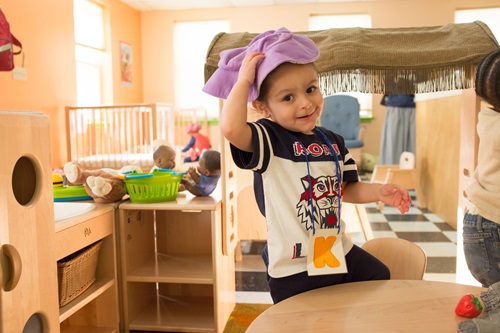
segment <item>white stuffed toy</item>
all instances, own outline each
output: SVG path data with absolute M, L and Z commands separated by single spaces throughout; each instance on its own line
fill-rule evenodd
M 122 179 L 118 178 L 118 175 L 132 171 L 142 172 L 141 168 L 134 166 L 126 166 L 118 170 L 107 168 L 103 168 L 95 170 L 83 170 L 76 164 L 72 162 L 69 162 L 64 165 L 64 172 L 68 181 L 69 182 L 75 185 L 84 185 L 87 194 L 93 198 L 95 202 L 102 203 L 110 203 L 122 200 L 124 196 L 128 194 L 126 186 Z

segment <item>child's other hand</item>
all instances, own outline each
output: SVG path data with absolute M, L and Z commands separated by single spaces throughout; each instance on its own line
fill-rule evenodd
M 411 199 L 407 190 L 399 185 L 390 184 L 386 184 L 381 187 L 380 192 L 380 196 L 379 200 L 386 204 L 396 207 L 403 215 L 409 210 L 411 203 Z
M 191 166 L 192 167 L 189 167 L 187 171 L 189 174 L 189 175 L 193 176 L 192 175 L 197 173 L 197 172 L 196 168 Z
M 259 61 L 265 57 L 264 53 L 258 52 L 253 52 L 246 55 L 239 70 L 238 81 L 246 81 L 249 85 L 253 84 L 255 79 L 256 67 Z

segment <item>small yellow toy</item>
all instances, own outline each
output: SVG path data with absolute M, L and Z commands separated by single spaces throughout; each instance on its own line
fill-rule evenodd
M 54 173 L 53 172 L 52 177 L 53 187 L 62 187 L 64 185 L 63 178 L 60 174 Z

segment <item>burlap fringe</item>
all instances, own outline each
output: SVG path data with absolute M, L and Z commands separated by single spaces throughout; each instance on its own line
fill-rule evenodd
M 458 65 L 435 68 L 415 69 L 361 69 L 335 70 L 319 74 L 320 82 L 320 88 L 325 96 L 343 92 L 354 92 L 388 94 L 407 94 L 426 93 L 451 90 L 456 90 L 474 88 L 474 81 L 477 64 L 468 64 L 464 65 Z
M 327 72 L 319 73 L 320 87 L 324 96 L 330 95 L 343 92 L 354 92 L 388 94 L 410 94 L 467 89 L 474 88 L 474 82 L 477 64 L 460 65 L 413 69 L 337 69 Z M 208 80 L 217 68 L 205 64 L 205 80 Z

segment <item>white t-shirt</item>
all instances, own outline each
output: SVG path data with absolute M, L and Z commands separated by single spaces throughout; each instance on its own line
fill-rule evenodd
M 244 152 L 231 145 L 233 160 L 238 167 L 253 170 L 255 177 L 254 183 L 257 202 L 261 211 L 266 217 L 268 231 L 269 275 L 276 278 L 292 275 L 307 270 L 308 238 L 313 222 L 316 229 L 336 228 L 340 225 L 344 254 L 349 252 L 354 243 L 345 236 L 345 226 L 342 220 L 338 224 L 339 208 L 339 176 L 343 182 L 358 182 L 357 168 L 354 161 L 344 144 L 344 138 L 322 127 L 317 127 L 323 135 L 319 133 L 308 135 L 286 130 L 277 124 L 267 119 L 262 119 L 254 123 L 250 123 L 252 129 L 253 153 Z M 336 152 L 338 164 L 323 136 L 327 138 L 331 146 Z M 308 187 L 312 183 L 313 209 L 310 203 L 311 192 Z M 306 161 L 305 151 L 308 152 Z M 311 217 L 314 210 L 314 219 Z

